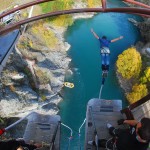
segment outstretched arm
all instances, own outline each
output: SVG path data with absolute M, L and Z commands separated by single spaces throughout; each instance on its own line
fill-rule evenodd
M 137 125 L 138 121 L 136 120 L 124 120 L 123 124 L 124 123 L 125 123 L 129 125 L 133 126 Z
M 122 36 L 119 37 L 112 40 L 111 39 L 111 43 L 114 42 L 115 42 L 122 39 L 124 37 Z
M 91 27 L 91 31 L 95 37 L 95 38 L 99 39 L 99 36 L 95 33 L 93 29 Z

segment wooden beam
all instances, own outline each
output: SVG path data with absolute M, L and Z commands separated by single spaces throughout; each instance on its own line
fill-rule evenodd
M 101 0 L 102 4 L 102 8 L 105 9 L 106 9 L 106 0 Z

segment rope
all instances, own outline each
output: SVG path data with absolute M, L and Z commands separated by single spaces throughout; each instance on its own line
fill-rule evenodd
M 101 94 L 103 87 L 103 85 L 101 85 L 99 95 L 99 99 L 101 99 Z
M 102 80 L 99 94 L 99 99 L 101 99 L 101 95 L 103 87 L 105 82 L 105 78 L 107 77 L 108 71 L 107 72 L 103 72 L 102 75 Z M 104 75 L 104 73 L 105 73 L 105 74 Z
M 71 149 L 70 148 L 70 142 L 72 138 L 72 137 L 71 135 L 68 139 L 68 143 L 67 150 Z
M 103 76 L 102 81 L 99 94 L 99 99 L 101 99 L 101 95 L 103 87 L 105 82 L 105 78 Z
M 79 129 L 79 149 L 81 150 L 81 145 L 80 138 L 81 134 L 80 133 L 81 129 L 85 123 L 86 122 L 86 118 L 85 118 Z
M 68 143 L 67 150 L 71 149 L 70 148 L 70 142 L 72 138 L 73 130 L 68 126 L 62 123 L 60 124 L 62 125 L 68 129 L 70 130 L 70 137 L 68 139 Z
M 72 138 L 73 131 L 70 127 L 62 123 L 60 124 L 62 125 L 70 130 L 71 133 L 70 134 Z
M 111 138 L 106 141 L 106 150 L 116 150 L 116 143 L 114 142 L 112 146 L 112 149 L 109 149 L 108 146 L 108 141 L 109 143 L 112 139 L 113 141 L 113 137 Z
M 107 145 L 109 144 L 107 143 L 113 139 L 111 138 L 107 140 L 106 145 L 106 150 L 112 150 L 110 149 L 109 149 Z

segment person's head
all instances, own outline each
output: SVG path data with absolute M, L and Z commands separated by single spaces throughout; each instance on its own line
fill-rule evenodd
M 102 39 L 107 39 L 107 37 L 106 36 L 102 36 Z
M 22 146 L 19 146 L 19 148 L 18 146 L 16 150 L 24 150 Z
M 16 150 L 25 150 L 21 147 L 20 147 Z
M 143 142 L 150 142 L 150 118 L 142 118 L 140 122 L 137 124 L 136 131 L 138 141 Z

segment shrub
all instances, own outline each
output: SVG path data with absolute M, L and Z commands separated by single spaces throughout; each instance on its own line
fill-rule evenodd
M 128 100 L 130 103 L 130 104 L 134 103 L 142 98 L 148 94 L 148 92 L 147 88 L 145 84 L 138 84 L 140 85 L 136 84 L 132 87 L 132 92 L 127 94 L 127 96 L 126 96 Z
M 137 50 L 133 47 L 132 47 L 130 48 L 129 48 L 123 52 L 123 53 L 118 56 L 118 59 L 116 63 L 117 67 L 117 70 L 124 78 L 129 79 L 133 77 L 138 77 L 141 69 L 142 63 L 140 53 L 136 51 Z

